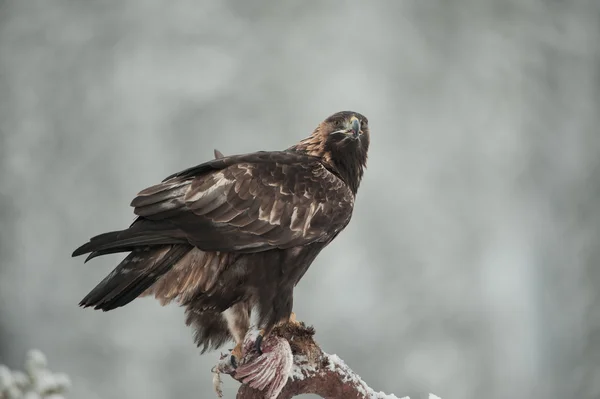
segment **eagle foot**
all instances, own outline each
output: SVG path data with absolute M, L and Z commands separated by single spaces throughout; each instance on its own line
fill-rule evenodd
M 231 365 L 234 369 L 237 369 L 244 356 L 243 347 L 243 341 L 238 343 L 234 348 L 230 350 L 229 361 Z M 265 330 L 260 330 L 254 342 L 251 347 L 256 351 L 258 357 L 263 354 L 262 348 L 262 344 L 266 334 Z M 223 359 L 223 357 L 220 358 Z
M 231 351 L 230 362 L 234 369 L 238 367 L 238 363 L 242 358 L 243 353 L 242 352 L 242 343 L 244 342 L 239 342 Z
M 259 356 L 263 354 L 262 347 L 263 341 L 268 332 L 264 329 L 260 329 L 258 334 L 255 340 L 254 344 L 254 348 L 258 355 Z M 277 325 L 282 326 L 287 324 L 296 325 L 301 325 L 300 321 L 297 321 L 295 313 L 292 311 L 288 319 L 280 321 Z M 241 348 L 240 351 L 241 354 Z

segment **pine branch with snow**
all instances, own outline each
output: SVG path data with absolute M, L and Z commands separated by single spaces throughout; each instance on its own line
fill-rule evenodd
M 25 372 L 17 371 L 11 371 L 6 365 L 0 365 L 0 399 L 63 399 L 65 392 L 69 389 L 71 385 L 69 377 L 65 374 L 61 373 L 53 373 L 48 368 L 47 360 L 44 354 L 38 350 L 32 350 L 27 353 L 25 364 Z
M 400 399 L 394 395 L 376 391 L 371 388 L 337 356 L 324 353 L 314 339 L 314 329 L 298 322 L 277 326 L 273 331 L 262 343 L 263 354 L 259 356 L 254 347 L 257 331 L 253 330 L 249 332 L 244 341 L 243 356 L 237 368 L 232 367 L 230 356 L 222 356 L 218 364 L 213 368 L 215 389 L 218 397 L 222 397 L 220 374 L 228 374 L 243 384 L 237 394 L 237 399 L 289 399 L 301 394 L 313 393 L 327 399 Z M 430 399 L 439 399 L 434 395 L 430 395 Z

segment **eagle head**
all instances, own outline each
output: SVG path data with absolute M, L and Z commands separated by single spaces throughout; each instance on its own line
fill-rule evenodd
M 311 135 L 289 149 L 294 151 L 303 152 L 321 158 L 322 162 L 331 170 L 342 178 L 351 188 L 356 193 L 364 172 L 367 160 L 367 154 L 370 142 L 370 136 L 367 118 L 359 113 L 350 111 L 342 111 L 331 115 L 318 125 Z

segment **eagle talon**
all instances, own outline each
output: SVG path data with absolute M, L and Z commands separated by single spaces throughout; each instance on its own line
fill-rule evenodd
M 256 339 L 255 342 L 255 349 L 258 353 L 259 356 L 263 354 L 261 347 L 262 342 L 264 337 L 263 336 L 262 334 L 259 334 Z

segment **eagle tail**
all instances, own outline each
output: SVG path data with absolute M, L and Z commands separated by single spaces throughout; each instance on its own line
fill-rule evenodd
M 172 236 L 176 233 L 170 226 L 165 226 L 162 222 L 143 223 L 135 222 L 130 228 L 101 234 L 91 238 L 90 241 L 77 248 L 72 254 L 73 257 L 88 253 L 91 253 L 86 260 L 86 262 L 95 257 L 107 254 L 132 251 L 139 247 L 162 245 L 183 244 L 188 243 L 185 239 Z
M 165 245 L 157 247 L 140 247 L 136 248 L 102 281 L 78 304 L 83 307 L 92 307 L 106 311 L 123 306 L 132 301 L 153 285 L 159 278 L 167 272 L 184 256 L 193 248 L 189 245 L 179 245 Z

